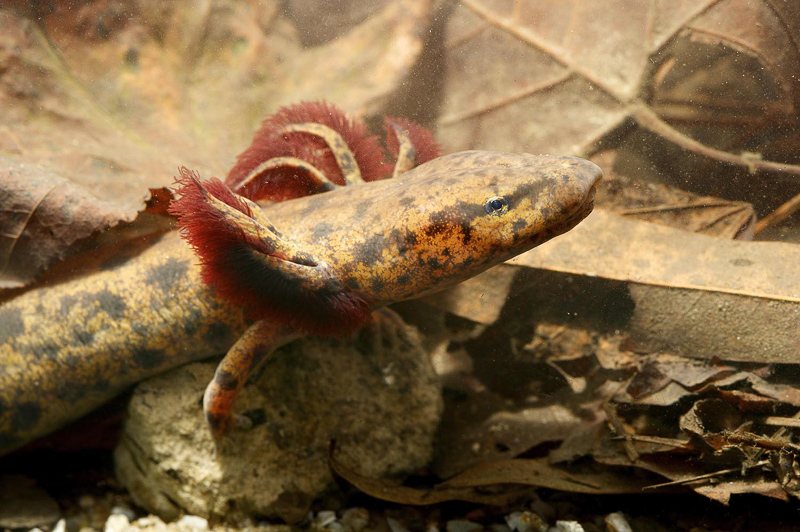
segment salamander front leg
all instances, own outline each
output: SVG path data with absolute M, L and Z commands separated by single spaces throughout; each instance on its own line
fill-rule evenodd
M 203 400 L 204 411 L 215 441 L 219 442 L 231 427 L 233 420 L 233 404 L 251 372 L 270 354 L 279 347 L 299 337 L 300 333 L 293 329 L 263 320 L 252 324 L 231 348 L 218 366 L 213 379 L 206 388 Z

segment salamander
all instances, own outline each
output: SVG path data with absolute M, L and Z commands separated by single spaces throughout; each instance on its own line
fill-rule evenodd
M 178 215 L 184 238 L 174 231 L 129 261 L 60 284 L 33 289 L 0 306 L 0 454 L 7 453 L 80 417 L 143 379 L 177 366 L 227 352 L 204 396 L 205 413 L 216 438 L 221 438 L 231 426 L 234 399 L 252 369 L 274 349 L 304 334 L 343 335 L 367 323 L 373 311 L 393 302 L 421 296 L 458 283 L 570 229 L 592 211 L 595 186 L 603 174 L 595 164 L 575 157 L 538 156 L 487 151 L 467 151 L 439 157 L 387 180 L 353 183 L 327 192 L 263 206 L 233 192 L 218 180 L 202 181 L 197 174 L 181 168 L 174 211 Z

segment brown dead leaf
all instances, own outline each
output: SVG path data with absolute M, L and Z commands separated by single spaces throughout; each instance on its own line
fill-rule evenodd
M 528 491 L 518 486 L 540 487 L 576 493 L 605 494 L 638 493 L 654 480 L 641 475 L 631 474 L 625 469 L 601 466 L 595 462 L 573 467 L 553 466 L 545 459 L 517 459 L 481 464 L 429 489 L 410 488 L 382 479 L 374 479 L 363 476 L 339 463 L 331 453 L 329 460 L 332 469 L 338 475 L 366 494 L 379 499 L 407 505 L 427 505 L 456 500 L 495 505 L 503 505 L 520 498 Z
M 607 435 L 585 451 L 601 463 L 612 465 L 626 464 L 662 475 L 671 482 L 653 484 L 652 489 L 676 486 L 686 486 L 706 496 L 727 504 L 731 495 L 738 493 L 754 493 L 785 500 L 788 494 L 795 492 L 794 465 L 800 449 L 789 431 L 798 425 L 797 418 L 770 416 L 772 412 L 796 413 L 796 406 L 755 391 L 753 384 L 760 383 L 762 389 L 775 393 L 782 386 L 768 381 L 752 372 L 740 370 L 726 377 L 722 371 L 710 384 L 701 384 L 690 394 L 686 394 L 677 401 L 643 409 L 641 401 L 633 408 L 629 408 L 625 394 L 615 396 L 615 411 L 618 415 L 616 439 Z M 771 378 L 790 378 L 792 372 L 775 372 Z M 633 445 L 634 455 L 627 451 L 626 445 Z M 659 356 L 650 357 L 651 361 L 657 362 Z M 680 359 L 668 356 L 675 364 Z M 687 410 L 684 405 L 694 399 Z M 782 427 L 776 431 L 769 425 Z M 753 368 L 763 374 L 763 368 Z
M 516 459 L 480 464 L 440 484 L 441 488 L 477 488 L 510 483 L 542 487 L 576 493 L 604 494 L 623 493 L 637 493 L 652 480 L 627 474 L 622 470 L 604 468 L 592 463 L 571 467 L 556 466 L 549 463 L 547 459 Z
M 732 201 L 689 193 L 682 190 L 655 182 L 642 182 L 641 172 L 637 172 L 637 179 L 618 172 L 614 165 L 618 151 L 607 150 L 595 156 L 591 160 L 606 169 L 602 186 L 598 190 L 596 201 L 603 209 L 628 218 L 655 223 L 706 235 L 732 239 L 752 240 L 756 217 L 753 207 L 749 203 Z
M 800 262 L 800 248 L 789 243 L 729 241 L 690 233 L 652 224 L 627 220 L 596 209 L 584 222 L 566 235 L 512 260 L 510 264 L 565 272 L 629 282 L 636 305 L 631 326 L 637 348 L 646 351 L 662 350 L 690 356 L 770 363 L 795 361 L 800 332 L 796 326 L 800 317 L 800 280 L 794 265 Z
M 588 156 L 607 146 L 625 148 L 625 162 L 656 167 L 675 182 L 696 192 L 731 198 L 756 198 L 758 203 L 784 201 L 800 190 L 795 184 L 789 190 L 773 176 L 800 174 L 800 167 L 769 162 L 797 163 L 798 104 L 800 96 L 798 21 L 800 14 L 794 3 L 763 0 L 704 0 L 678 3 L 605 0 L 594 2 L 498 2 L 487 0 L 460 1 L 448 24 L 444 53 L 447 72 L 439 130 L 440 139 L 456 149 L 483 148 Z M 749 173 L 768 171 L 772 186 Z
M 666 406 L 675 402 L 703 384 L 713 380 L 717 380 L 736 372 L 735 368 L 711 363 L 707 361 L 685 358 L 666 353 L 645 357 L 641 361 L 641 366 L 626 388 L 626 390 L 633 402 L 654 405 L 658 404 Z
M 757 494 L 781 501 L 790 501 L 788 493 L 777 483 L 769 480 L 757 480 L 753 481 L 745 480 L 739 480 L 727 481 L 720 482 L 695 488 L 697 492 L 711 499 L 726 505 L 730 503 L 731 496 L 737 494 Z
M 388 480 L 366 477 L 345 466 L 335 458 L 333 446 L 329 455 L 329 463 L 334 473 L 348 482 L 364 493 L 381 500 L 410 505 L 430 505 L 454 500 L 471 502 L 483 504 L 504 505 L 519 499 L 528 491 L 515 486 L 505 486 L 492 492 L 468 486 L 464 487 L 451 487 L 439 486 L 429 489 L 423 489 L 407 487 Z
M 74 243 L 101 229 L 106 229 L 121 221 L 130 221 L 137 215 L 136 211 L 126 211 L 122 204 L 111 201 L 103 201 L 55 174 L 38 167 L 12 165 L 10 161 L 0 155 L 0 229 L 0 289 L 18 288 L 27 284 L 54 262 L 63 258 Z
M 64 255 L 66 247 L 95 230 L 131 218 L 141 208 L 148 189 L 170 185 L 177 166 L 188 165 L 206 175 L 222 175 L 249 141 L 261 120 L 278 106 L 303 99 L 328 99 L 357 114 L 376 110 L 404 79 L 420 53 L 431 7 L 430 0 L 389 2 L 343 34 L 321 46 L 304 48 L 290 19 L 281 15 L 279 1 L 245 2 L 226 0 L 198 5 L 183 2 L 94 0 L 85 2 L 14 3 L 0 7 L 0 154 L 5 173 L 25 166 L 27 176 L 61 180 L 63 192 L 82 188 L 95 199 L 98 219 L 89 230 L 81 207 L 62 200 L 58 230 L 40 243 L 41 231 L 34 235 L 46 259 L 25 256 L 31 244 L 18 242 L 25 218 L 34 213 L 33 205 L 18 205 L 10 209 L 19 220 L 7 232 L 1 258 L 11 285 L 22 285 L 53 260 Z M 54 210 L 52 206 L 35 210 L 40 219 Z M 31 189 L 32 202 L 44 193 Z M 41 223 L 56 227 L 50 219 Z M 67 228 L 70 219 L 78 226 Z
M 711 389 L 726 390 L 733 390 L 734 386 L 752 390 L 760 396 L 783 403 L 789 404 L 796 407 L 800 407 L 800 390 L 796 384 L 788 384 L 772 383 L 757 375 L 751 371 L 746 372 L 738 372 L 725 378 L 718 380 L 699 390 L 701 392 L 705 392 Z
M 462 355 L 470 357 L 475 363 L 475 371 L 470 377 L 473 386 L 459 386 L 451 379 L 446 381 L 445 402 L 445 416 L 441 425 L 436 453 L 431 468 L 443 479 L 476 465 L 531 454 L 538 455 L 565 441 L 582 444 L 581 450 L 565 450 L 563 461 L 580 458 L 590 452 L 598 435 L 596 429 L 604 426 L 605 413 L 597 406 L 615 395 L 624 384 L 613 380 L 626 374 L 626 370 L 601 368 L 591 353 L 591 349 L 618 352 L 618 343 L 601 342 L 600 347 L 594 347 L 596 334 L 589 334 L 577 328 L 558 328 L 541 324 L 536 327 L 535 340 L 515 350 L 512 345 L 520 345 L 527 334 L 522 326 L 517 337 L 511 337 L 509 353 L 497 343 L 501 337 L 496 329 L 503 327 L 497 324 L 485 330 L 481 336 L 460 343 Z
M 738 410 L 727 402 L 716 399 L 704 399 L 696 402 L 690 410 L 680 418 L 680 428 L 684 431 L 702 437 L 709 433 L 713 433 L 725 431 L 733 431 L 739 428 L 743 422 L 743 418 Z
M 432 468 L 440 477 L 448 477 L 481 463 L 489 463 L 518 456 L 543 443 L 560 441 L 575 433 L 582 433 L 590 422 L 580 418 L 566 406 L 556 405 L 522 408 L 514 412 L 505 402 L 491 401 L 485 393 L 471 399 L 469 403 L 446 403 L 451 410 L 440 433 L 442 452 L 435 457 Z

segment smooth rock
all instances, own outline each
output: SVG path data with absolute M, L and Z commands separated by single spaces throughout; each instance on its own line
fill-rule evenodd
M 235 405 L 236 413 L 246 413 L 255 420 L 253 428 L 233 431 L 216 451 L 200 405 L 203 392 L 213 373 L 217 362 L 192 364 L 141 383 L 131 399 L 123 436 L 115 454 L 117 475 L 137 504 L 166 519 L 174 519 L 183 513 L 234 523 L 245 522 L 251 517 L 277 517 L 293 523 L 304 519 L 313 500 L 335 486 L 327 458 L 330 441 L 336 439 L 337 461 L 363 475 L 378 477 L 402 474 L 421 468 L 430 460 L 435 432 L 443 409 L 440 386 L 416 330 L 404 324 L 395 313 L 382 313 L 381 318 L 348 341 L 308 338 L 291 343 L 270 356 L 259 373 L 244 388 Z
M 59 507 L 53 498 L 41 488 L 37 486 L 36 481 L 31 478 L 19 475 L 0 476 L 0 529 L 11 529 L 30 528 L 43 526 L 50 527 L 62 516 Z

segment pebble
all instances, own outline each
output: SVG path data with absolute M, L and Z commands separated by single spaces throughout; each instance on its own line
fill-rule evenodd
M 327 511 L 321 511 L 317 513 L 313 521 L 313 525 L 318 528 L 322 528 L 327 527 L 337 521 L 337 517 L 334 511 L 325 510 Z
M 367 526 L 369 522 L 369 513 L 366 509 L 357 507 L 355 508 L 350 508 L 344 511 L 339 522 L 343 525 L 345 531 L 352 532 L 362 532 Z
M 522 512 L 513 512 L 505 517 L 506 523 L 511 530 L 517 532 L 547 532 L 549 528 L 545 521 L 535 513 L 528 511 L 524 511 Z
M 37 485 L 35 480 L 21 475 L 12 475 L 4 476 L 0 475 L 0 529 L 30 529 L 42 527 L 49 527 L 61 518 L 61 512 L 58 504 L 49 494 Z
M 191 530 L 200 532 L 205 531 L 209 529 L 208 521 L 204 518 L 198 516 L 190 515 L 184 515 L 175 523 L 179 528 Z
M 551 528 L 551 532 L 585 532 L 583 527 L 576 521 L 557 521 L 555 527 Z
M 632 529 L 623 513 L 619 512 L 615 512 L 605 516 L 605 523 L 609 532 L 632 532 Z
M 386 520 L 391 532 L 409 532 L 400 522 L 390 517 L 387 517 Z
M 110 515 L 123 515 L 127 517 L 129 521 L 133 521 L 136 517 L 136 513 L 129 507 L 117 505 L 112 507 L 110 511 Z
M 123 532 L 130 527 L 130 522 L 128 518 L 123 514 L 112 514 L 107 518 L 104 528 L 104 532 Z

